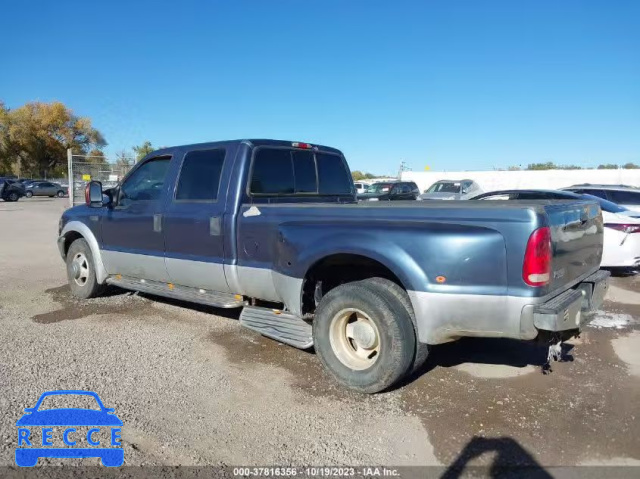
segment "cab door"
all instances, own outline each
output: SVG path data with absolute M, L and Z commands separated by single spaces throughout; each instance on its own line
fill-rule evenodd
M 107 273 L 155 281 L 169 282 L 164 258 L 163 205 L 168 187 L 167 179 L 171 156 L 162 156 L 148 159 L 136 166 L 119 187 L 114 205 L 106 211 L 102 217 L 102 239 L 103 259 Z
M 173 284 L 220 292 L 230 292 L 224 272 L 224 215 L 226 203 L 225 190 L 219 186 L 229 184 L 230 167 L 224 168 L 232 154 L 228 148 L 220 146 L 187 151 L 182 158 L 175 189 L 168 195 L 165 212 L 165 258 L 167 270 Z

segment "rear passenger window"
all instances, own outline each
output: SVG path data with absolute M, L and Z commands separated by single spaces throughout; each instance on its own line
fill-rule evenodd
M 352 194 L 350 176 L 341 157 L 337 155 L 324 153 L 316 153 L 317 166 L 318 172 L 319 191 L 320 195 L 348 195 Z
M 187 153 L 183 161 L 176 192 L 176 200 L 209 201 L 217 201 L 220 179 L 225 157 L 225 149 L 215 149 L 213 150 L 205 150 L 191 151 Z
M 622 204 L 640 205 L 640 192 L 625 191 L 613 190 L 609 190 L 608 192 L 610 200 L 615 203 Z

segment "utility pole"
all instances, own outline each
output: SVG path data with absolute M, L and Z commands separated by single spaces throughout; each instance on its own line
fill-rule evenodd
M 411 168 L 407 166 L 407 165 L 405 161 L 401 161 L 399 168 L 397 177 L 399 181 L 401 178 L 402 172 L 407 171 L 411 171 Z
M 75 188 L 74 188 L 73 165 L 73 157 L 72 150 L 70 147 L 67 151 L 68 171 L 68 180 L 69 188 L 68 186 L 69 203 L 69 207 L 74 207 L 74 192 Z

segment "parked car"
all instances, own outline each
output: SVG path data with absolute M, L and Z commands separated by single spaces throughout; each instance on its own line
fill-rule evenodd
M 33 196 L 45 196 L 54 197 L 56 196 L 62 198 L 67 194 L 68 189 L 59 184 L 46 181 L 40 181 L 27 184 L 25 188 L 26 189 L 25 196 L 30 199 Z
M 5 201 L 9 202 L 13 202 L 18 201 L 21 197 L 25 196 L 25 190 L 19 183 L 12 180 L 5 179 L 0 181 L 0 198 Z
M 417 186 L 414 182 L 408 182 L 399 181 L 395 182 L 385 182 L 375 183 L 369 186 L 364 193 L 357 195 L 357 199 L 361 201 L 386 201 L 409 200 L 416 200 L 419 194 L 419 190 Z
M 355 189 L 357 194 L 361 194 L 365 192 L 369 186 L 369 183 L 365 183 L 360 181 L 355 181 L 354 184 Z
M 602 251 L 603 228 L 601 211 L 596 202 L 572 201 L 560 203 L 521 202 L 509 205 L 493 202 L 357 202 L 353 182 L 344 155 L 337 149 L 303 143 L 271 140 L 239 140 L 167 148 L 152 152 L 135 165 L 117 188 L 106 195 L 98 181 L 90 182 L 85 193 L 87 204 L 65 210 L 59 223 L 58 247 L 65 262 L 71 294 L 84 299 L 96 297 L 106 284 L 224 308 L 242 308 L 239 324 L 266 336 L 303 349 L 314 347 L 325 370 L 342 385 L 369 394 L 389 388 L 425 362 L 430 346 L 466 336 L 502 337 L 529 340 L 537 337 L 563 339 L 576 335 L 583 323 L 583 312 L 600 306 L 607 287 L 608 272 L 598 272 Z
M 555 190 L 505 190 L 481 194 L 472 200 L 569 200 L 574 201 L 578 199 L 589 201 L 597 200 L 601 207 L 603 216 L 604 228 L 603 253 L 600 267 L 613 268 L 636 269 L 640 267 L 640 218 L 634 217 L 632 212 L 610 202 L 590 195 L 581 195 L 569 191 Z
M 562 188 L 562 190 L 583 194 L 588 194 L 605 199 L 629 209 L 640 212 L 640 188 L 623 185 L 608 185 L 586 184 L 576 185 L 566 188 Z
M 472 180 L 441 180 L 432 185 L 419 196 L 418 200 L 465 200 L 482 192 L 482 190 L 478 184 Z

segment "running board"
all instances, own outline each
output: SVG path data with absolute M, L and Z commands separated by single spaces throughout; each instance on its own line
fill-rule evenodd
M 176 285 L 169 283 L 165 283 L 141 279 L 126 277 L 119 275 L 115 275 L 107 278 L 105 282 L 122 288 L 165 297 L 221 308 L 236 308 L 243 307 L 246 303 L 241 296 L 232 294 Z
M 243 309 L 240 318 L 240 324 L 265 336 L 282 342 L 300 349 L 307 349 L 313 347 L 312 326 L 299 317 L 289 313 L 277 310 L 267 308 L 248 306 Z

